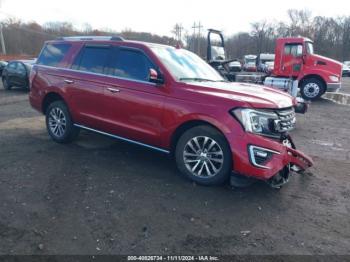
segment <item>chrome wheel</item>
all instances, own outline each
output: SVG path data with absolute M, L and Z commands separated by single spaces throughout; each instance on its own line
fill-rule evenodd
M 207 178 L 212 177 L 218 174 L 223 166 L 224 160 L 224 154 L 219 144 L 213 139 L 209 137 L 205 136 L 198 136 L 194 137 L 187 142 L 184 148 L 183 154 L 183 158 L 185 165 L 187 169 L 192 175 L 203 178 Z
M 310 98 L 314 98 L 318 96 L 320 92 L 320 88 L 318 84 L 314 83 L 309 83 L 305 85 L 304 89 L 304 93 L 306 97 Z
M 52 108 L 49 114 L 49 117 L 48 122 L 51 133 L 55 136 L 59 138 L 63 137 L 66 131 L 67 125 L 66 117 L 64 113 L 60 108 L 56 107 L 55 107 L 53 108 Z

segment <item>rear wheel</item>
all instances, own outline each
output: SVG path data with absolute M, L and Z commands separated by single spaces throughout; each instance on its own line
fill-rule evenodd
M 316 78 L 310 78 L 303 81 L 300 88 L 300 92 L 303 99 L 308 100 L 315 100 L 321 97 L 324 93 L 326 89 L 325 85 L 323 82 Z
M 9 82 L 7 78 L 8 77 L 3 77 L 2 80 L 4 89 L 9 90 L 12 88 L 12 87 Z
M 217 185 L 226 181 L 231 173 L 232 163 L 231 150 L 224 136 L 214 128 L 209 126 L 197 126 L 186 131 L 180 138 L 177 144 L 175 156 L 177 165 L 182 174 L 183 174 L 188 178 L 202 185 Z
M 62 143 L 68 143 L 74 140 L 78 136 L 79 132 L 79 128 L 75 127 L 74 125 L 67 106 L 63 101 L 56 101 L 51 103 L 46 111 L 46 124 L 48 132 L 50 136 L 55 142 Z

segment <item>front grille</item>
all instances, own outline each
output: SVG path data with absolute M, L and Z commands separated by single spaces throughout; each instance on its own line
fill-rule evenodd
M 276 122 L 275 129 L 279 132 L 286 132 L 291 130 L 294 129 L 296 121 L 294 108 L 287 108 L 289 109 L 284 109 L 276 111 L 277 114 L 279 118 Z

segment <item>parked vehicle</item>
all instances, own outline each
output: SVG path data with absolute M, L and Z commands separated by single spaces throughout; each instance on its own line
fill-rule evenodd
M 207 38 L 207 62 L 216 70 L 223 76 L 230 81 L 235 81 L 235 74 L 236 70 L 240 70 L 238 65 L 237 62 L 240 62 L 236 59 L 227 59 L 226 55 L 224 38 L 220 30 L 210 29 L 209 28 Z M 215 37 L 219 39 L 219 41 L 214 40 Z M 230 66 L 231 63 L 231 68 Z
M 68 143 L 76 138 L 81 128 L 174 155 L 178 167 L 182 174 L 200 184 L 207 185 L 219 184 L 229 179 L 230 174 L 235 178 L 249 177 L 266 181 L 273 187 L 279 187 L 288 181 L 290 170 L 299 171 L 304 170 L 312 165 L 312 160 L 295 148 L 291 138 L 287 132 L 293 128 L 295 123 L 295 114 L 293 108 L 295 101 L 290 95 L 267 87 L 228 82 L 221 75 L 198 56 L 186 50 L 163 45 L 123 40 L 117 37 L 69 37 L 46 42 L 36 64 L 33 67 L 30 77 L 30 102 L 33 107 L 46 115 L 46 124 L 48 132 L 52 139 L 59 143 Z
M 3 70 L 2 74 L 2 78 L 3 86 L 5 89 L 9 90 L 13 87 L 17 87 L 29 89 L 29 76 L 31 68 L 35 60 L 13 60 L 15 61 L 10 61 Z
M 244 61 L 243 70 L 247 72 L 255 72 L 257 71 L 256 60 L 257 60 L 257 56 L 255 55 L 247 55 L 245 56 L 244 57 Z
M 317 55 L 314 52 L 313 42 L 309 39 L 304 37 L 290 37 L 288 38 L 280 38 L 276 40 L 275 59 L 273 76 L 265 79 L 265 85 L 272 86 L 283 89 L 287 86 L 296 88 L 299 87 L 301 96 L 306 100 L 316 100 L 326 92 L 336 92 L 341 86 L 341 80 L 342 64 L 339 62 L 323 56 Z M 296 94 L 296 90 L 291 92 Z
M 342 76 L 349 76 L 350 78 L 350 61 L 345 61 L 342 66 Z
M 6 66 L 8 63 L 7 61 L 0 61 L 0 77 L 2 74 L 3 70 Z
M 273 71 L 273 67 L 275 58 L 275 54 L 263 53 L 258 55 L 256 60 L 257 70 L 259 72 L 270 73 Z
M 242 67 L 241 63 L 237 60 L 236 60 L 234 61 L 233 61 L 229 63 L 228 62 L 228 67 L 230 72 L 240 72 L 242 71 Z

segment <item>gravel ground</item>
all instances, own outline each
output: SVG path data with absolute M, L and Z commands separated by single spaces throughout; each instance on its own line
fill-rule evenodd
M 350 254 L 350 228 L 349 223 L 350 201 L 350 142 L 349 133 L 350 107 L 336 104 L 324 99 L 314 102 L 306 115 L 298 115 L 298 127 L 292 134 L 298 147 L 314 158 L 315 166 L 306 174 L 293 176 L 289 184 L 279 190 L 273 190 L 262 182 L 245 189 L 232 189 L 228 186 L 214 187 L 198 186 L 180 177 L 172 160 L 162 154 L 83 131 L 77 142 L 69 145 L 59 145 L 50 140 L 45 130 L 44 117 L 30 108 L 26 92 L 21 90 L 4 91 L 0 90 L 0 254 L 246 254 Z

